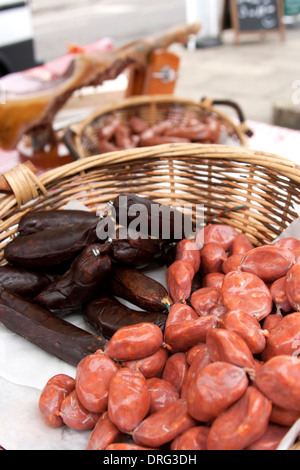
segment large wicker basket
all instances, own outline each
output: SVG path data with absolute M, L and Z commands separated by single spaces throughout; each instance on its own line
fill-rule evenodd
M 190 144 L 171 144 L 156 147 L 142 148 L 85 158 L 43 174 L 38 178 L 26 167 L 22 166 L 5 175 L 14 193 L 5 195 L 0 200 L 0 262 L 4 263 L 3 248 L 17 233 L 19 219 L 28 211 L 43 209 L 63 208 L 68 202 L 75 199 L 91 210 L 96 211 L 100 204 L 107 202 L 122 192 L 130 192 L 147 197 L 164 204 L 175 205 L 201 203 L 205 205 L 207 218 L 216 222 L 230 224 L 249 236 L 255 245 L 271 242 L 278 237 L 285 228 L 298 217 L 295 205 L 300 205 L 300 170 L 295 163 L 271 154 L 254 151 L 244 148 Z
M 83 158 L 99 154 L 98 142 L 99 138 L 99 129 L 116 117 L 127 123 L 133 116 L 141 118 L 145 121 L 152 125 L 165 120 L 169 120 L 174 124 L 184 124 L 188 118 L 192 115 L 202 118 L 206 116 L 214 116 L 220 121 L 221 127 L 220 139 L 218 143 L 233 146 L 248 146 L 248 138 L 253 134 L 246 124 L 244 114 L 238 104 L 228 100 L 212 100 L 208 98 L 204 98 L 199 102 L 194 101 L 168 95 L 160 95 L 152 96 L 140 96 L 128 98 L 115 104 L 111 104 L 96 110 L 90 115 L 78 124 L 71 126 L 66 133 L 64 140 L 69 150 L 75 159 Z M 237 120 L 232 119 L 226 114 L 217 109 L 220 105 L 237 114 Z

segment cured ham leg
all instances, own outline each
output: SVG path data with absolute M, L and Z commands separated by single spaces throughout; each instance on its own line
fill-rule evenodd
M 149 56 L 153 50 L 167 48 L 174 43 L 187 44 L 190 35 L 197 34 L 201 24 L 184 25 L 170 30 L 163 33 L 145 38 L 112 51 L 83 53 L 76 54 L 65 72 L 54 80 L 50 82 L 34 75 L 34 68 L 33 73 L 19 74 L 19 80 L 11 80 L 9 75 L 0 81 L 0 86 L 5 95 L 5 104 L 0 104 L 0 147 L 6 150 L 14 149 L 21 138 L 25 134 L 35 135 L 48 131 L 50 137 L 52 129 L 52 123 L 56 114 L 63 106 L 75 91 L 83 87 L 100 85 L 106 80 L 114 79 L 119 75 L 130 65 L 135 64 L 142 67 L 146 67 Z

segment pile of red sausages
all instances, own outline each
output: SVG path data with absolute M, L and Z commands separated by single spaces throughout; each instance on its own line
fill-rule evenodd
M 247 236 L 239 233 L 230 225 L 209 225 L 199 231 L 194 240 L 183 239 L 174 241 L 125 239 L 96 243 L 94 215 L 73 214 L 63 211 L 30 214 L 20 222 L 20 234 L 6 248 L 7 269 L 28 281 L 34 270 L 43 276 L 43 283 L 31 290 L 15 293 L 2 273 L 0 297 L 0 320 L 4 325 L 50 353 L 76 366 L 76 374 L 73 378 L 63 374 L 50 378 L 40 395 L 39 406 L 42 419 L 52 428 L 65 426 L 80 431 L 90 431 L 87 450 L 271 450 L 275 450 L 290 428 L 300 417 L 300 241 L 290 238 L 255 248 Z M 71 325 L 61 312 L 72 311 L 80 301 L 83 307 L 81 314 L 97 334 L 92 335 Z M 166 266 L 166 288 L 143 273 L 143 269 L 154 263 L 158 266 Z M 129 301 L 140 309 L 131 309 L 120 303 L 117 297 Z M 71 223 L 76 230 L 71 234 L 64 229 Z
M 171 119 L 166 119 L 151 125 L 145 120 L 135 116 L 132 117 L 127 121 L 121 118 L 112 118 L 98 130 L 98 149 L 100 153 L 104 153 L 109 152 L 140 147 L 145 147 L 165 144 L 170 143 L 186 143 L 219 144 L 221 125 L 219 118 L 212 116 L 204 116 L 201 118 L 196 115 L 185 119 L 180 124 Z

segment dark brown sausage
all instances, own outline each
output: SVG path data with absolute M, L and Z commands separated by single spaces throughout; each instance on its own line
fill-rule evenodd
M 0 266 L 0 286 L 1 286 L 8 291 L 24 297 L 33 298 L 50 284 L 49 278 L 41 272 L 28 270 L 10 265 Z
M 8 329 L 29 341 L 48 353 L 72 365 L 77 366 L 81 359 L 94 352 L 105 347 L 107 340 L 103 337 L 99 335 L 93 335 L 86 331 L 77 327 L 45 310 L 33 303 L 13 294 L 7 292 L 3 289 L 0 289 L 0 322 Z

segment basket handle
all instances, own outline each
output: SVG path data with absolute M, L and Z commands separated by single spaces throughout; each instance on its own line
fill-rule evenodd
M 72 138 L 75 134 L 75 133 L 70 127 L 65 133 L 62 138 L 63 142 L 66 146 L 74 160 L 79 160 L 80 158 L 80 156 L 74 147 L 72 140 Z
M 241 125 L 240 127 L 244 134 L 248 136 L 248 137 L 252 137 L 254 134 L 252 130 L 246 125 L 246 121 L 245 116 L 240 106 L 235 102 L 231 100 L 211 100 L 205 97 L 201 100 L 202 104 L 212 108 L 214 106 L 227 106 L 232 108 L 236 111 Z

